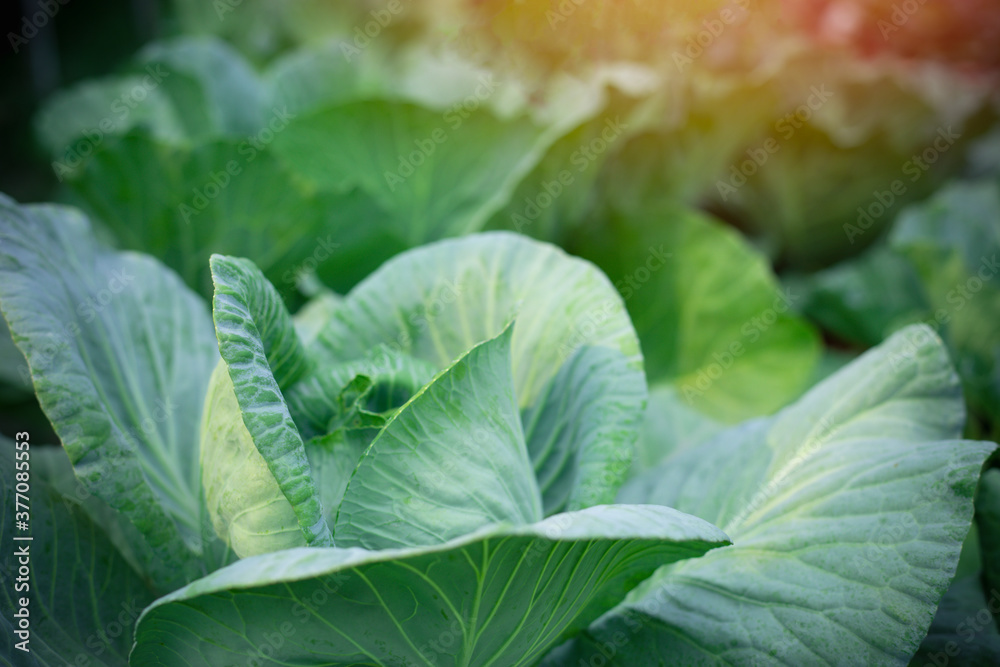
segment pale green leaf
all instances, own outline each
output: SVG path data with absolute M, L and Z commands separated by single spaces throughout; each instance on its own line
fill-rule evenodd
M 437 112 L 408 103 L 371 100 L 318 108 L 299 115 L 288 128 L 275 136 L 273 150 L 314 185 L 326 188 L 360 187 L 391 215 L 390 232 L 415 245 L 448 236 L 480 230 L 491 214 L 507 201 L 517 183 L 538 162 L 554 136 L 526 118 L 503 121 L 482 110 Z
M 635 476 L 654 467 L 676 452 L 682 451 L 706 441 L 724 429 L 723 425 L 694 409 L 682 400 L 673 385 L 659 385 L 651 388 L 643 428 L 636 445 L 636 454 L 630 472 L 630 476 Z
M 497 232 L 441 242 L 399 255 L 354 289 L 337 309 L 312 348 L 320 366 L 360 358 L 374 345 L 382 344 L 443 369 L 477 343 L 495 336 L 512 316 L 517 315 L 512 342 L 514 389 L 532 459 L 546 488 L 542 503 L 547 513 L 609 502 L 626 474 L 646 395 L 639 344 L 620 298 L 604 275 L 587 262 L 572 258 L 556 248 L 509 233 Z M 587 418 L 592 409 L 600 418 Z
M 382 549 L 440 544 L 498 522 L 519 525 L 536 522 L 542 518 L 541 499 L 528 455 L 513 389 L 510 348 L 513 326 L 508 326 L 500 336 L 474 347 L 419 392 L 386 425 L 365 454 L 349 484 L 341 504 L 334 533 L 337 546 Z
M 846 655 L 859 664 L 905 664 L 917 649 L 952 578 L 972 517 L 972 497 L 983 462 L 996 448 L 995 444 L 958 440 L 964 420 L 961 390 L 942 343 L 927 326 L 908 327 L 810 391 L 802 400 L 771 418 L 759 419 L 723 433 L 696 448 L 681 451 L 622 491 L 621 500 L 663 503 L 716 523 L 732 536 L 734 546 L 690 562 L 665 568 L 630 594 L 628 602 L 590 627 L 587 637 L 553 655 L 552 665 L 585 663 L 607 641 L 617 642 L 618 652 L 608 665 L 654 664 L 843 664 Z
M 108 137 L 68 183 L 75 197 L 116 236 L 123 247 L 153 253 L 180 274 L 188 284 L 209 298 L 213 292 L 208 259 L 212 252 L 252 258 L 283 295 L 293 294 L 300 274 L 311 270 L 332 286 L 340 288 L 354 284 L 392 254 L 406 248 L 402 241 L 387 235 L 384 215 L 370 198 L 358 192 L 317 192 L 304 186 L 289 168 L 280 163 L 268 146 L 255 139 L 216 139 L 191 146 L 166 144 L 144 131 L 135 130 L 122 137 Z
M 211 265 L 216 288 L 212 311 L 222 360 L 221 370 L 214 375 L 202 435 L 202 465 L 204 469 L 206 493 L 217 531 L 228 539 L 241 557 L 294 544 L 295 532 L 289 525 L 289 507 L 307 545 L 321 546 L 333 543 L 300 434 L 294 423 L 280 389 L 292 385 L 313 367 L 277 291 L 249 260 L 212 255 Z M 267 483 L 253 484 L 250 479 L 234 476 L 233 461 L 241 461 L 243 470 L 253 471 L 253 479 Z M 241 535 L 248 526 L 257 527 L 257 517 L 263 517 L 260 528 L 267 534 Z M 250 495 L 263 495 L 269 507 L 250 503 Z M 285 522 L 267 520 L 279 507 Z M 270 538 L 272 533 L 281 533 L 277 545 Z
M 206 553 L 201 500 L 197 426 L 209 374 L 218 357 L 206 305 L 183 285 L 176 275 L 148 256 L 108 251 L 95 241 L 88 221 L 75 210 L 55 206 L 19 207 L 6 198 L 0 204 L 0 304 L 15 341 L 28 360 L 38 400 L 72 460 L 78 477 L 87 490 L 130 519 L 148 544 L 142 572 L 162 588 L 177 587 L 205 572 L 199 553 Z
M 55 170 L 58 176 L 63 168 L 72 170 L 98 149 L 107 137 L 122 135 L 134 127 L 143 126 L 154 136 L 168 142 L 179 142 L 184 136 L 184 130 L 169 97 L 154 85 L 144 85 L 143 77 L 138 75 L 120 77 L 86 82 L 59 92 L 48 100 L 36 116 L 34 122 L 39 141 L 60 164 Z
M 357 48 L 348 40 L 332 40 L 318 47 L 292 51 L 275 61 L 268 69 L 265 75 L 265 94 L 272 107 L 285 108 L 296 114 L 321 107 L 363 99 L 370 99 L 386 93 L 384 65 L 371 50 L 363 57 L 352 57 L 351 50 Z
M 321 290 L 302 306 L 293 317 L 293 321 L 300 338 L 308 346 L 318 336 L 325 324 L 342 301 L 342 297 L 329 290 Z
M 138 54 L 133 69 L 141 72 L 154 87 L 169 97 L 189 137 L 197 139 L 213 136 L 246 137 L 257 134 L 266 120 L 262 85 L 250 64 L 234 49 L 222 40 L 203 37 L 182 36 L 171 40 L 151 43 Z
M 765 257 L 751 247 L 737 232 L 697 212 L 657 203 L 626 214 L 614 212 L 595 229 L 575 236 L 569 248 L 596 263 L 607 273 L 623 297 L 642 342 L 647 374 L 652 384 L 672 383 L 686 405 L 716 420 L 730 423 L 775 411 L 800 394 L 809 379 L 819 354 L 817 335 L 807 323 L 792 312 L 802 295 L 780 287 Z
M 970 408 L 978 415 L 988 415 L 995 423 L 1000 411 L 1000 181 L 958 182 L 945 187 L 926 202 L 908 209 L 901 214 L 891 237 L 892 246 L 910 260 L 919 274 L 933 315 L 927 320 L 939 328 L 955 359 L 956 366 L 963 379 Z M 993 423 L 994 432 L 1000 432 L 1000 426 Z
M 436 547 L 372 552 L 361 549 L 298 549 L 246 559 L 155 602 L 140 619 L 131 664 L 195 667 L 241 664 L 260 654 L 283 664 L 364 665 L 444 665 L 488 667 L 525 667 L 535 664 L 549 647 L 574 633 L 620 600 L 629 588 L 664 563 L 697 556 L 729 542 L 716 527 L 668 508 L 604 506 L 552 517 L 527 527 L 492 527 Z

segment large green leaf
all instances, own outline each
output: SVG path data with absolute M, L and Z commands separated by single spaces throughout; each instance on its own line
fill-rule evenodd
M 303 111 L 295 105 L 291 108 L 260 79 L 245 60 L 219 40 L 183 38 L 152 44 L 141 52 L 124 76 L 85 84 L 52 98 L 36 119 L 39 137 L 57 160 L 52 165 L 78 202 L 110 228 L 122 246 L 155 254 L 207 296 L 213 291 L 207 264 L 211 251 L 251 257 L 286 296 L 293 293 L 298 276 L 316 271 L 337 287 L 350 287 L 405 246 L 405 231 L 390 229 L 386 215 L 369 195 L 325 183 L 319 193 L 273 156 L 272 141 Z M 307 85 L 294 76 L 284 84 L 294 92 Z M 268 74 L 268 81 L 281 80 L 285 65 Z M 345 99 L 356 99 L 361 91 L 345 91 Z
M 851 255 L 884 232 L 902 205 L 925 197 L 941 179 L 939 167 L 911 182 L 916 166 L 908 161 L 913 152 L 921 150 L 935 140 L 933 135 L 923 142 L 911 136 L 911 145 L 899 151 L 885 136 L 874 136 L 859 145 L 838 145 L 834 139 L 812 125 L 805 124 L 786 140 L 791 127 L 783 118 L 792 108 L 774 112 L 784 129 L 760 138 L 734 159 L 717 183 L 736 188 L 734 193 L 728 190 L 716 202 L 730 214 L 746 222 L 756 234 L 764 236 L 784 262 L 803 269 L 815 269 Z M 897 196 L 888 190 L 896 179 L 903 186 L 902 195 Z M 768 138 L 777 144 L 778 149 L 772 155 L 764 149 Z M 888 212 L 876 197 L 889 204 Z M 811 94 L 806 89 L 803 100 Z M 909 171 L 900 173 L 904 165 Z
M 636 439 L 637 421 L 646 397 L 644 378 L 637 378 L 618 350 L 601 346 L 586 346 L 576 351 L 562 366 L 536 404 L 523 411 L 524 428 L 546 512 L 554 511 L 567 503 L 574 508 L 598 503 L 609 497 L 625 478 L 634 452 L 627 446 Z
M 347 296 L 311 347 L 321 367 L 361 357 L 373 346 L 382 344 L 443 368 L 479 342 L 494 337 L 516 313 L 512 344 L 514 387 L 533 464 L 543 484 L 543 505 L 547 514 L 565 507 L 573 509 L 610 501 L 626 474 L 645 399 L 646 390 L 637 338 L 619 297 L 605 276 L 588 263 L 567 256 L 557 248 L 508 233 L 496 232 L 432 245 L 400 255 L 382 267 Z
M 620 211 L 642 212 L 650 202 L 664 197 L 679 204 L 693 205 L 718 189 L 717 175 L 725 173 L 732 161 L 738 161 L 741 149 L 759 136 L 760 129 L 772 120 L 774 92 L 764 85 L 736 72 L 725 72 L 697 63 L 694 68 L 676 72 L 672 65 L 666 70 L 653 98 L 659 105 L 640 132 L 611 157 L 598 182 L 604 196 Z M 737 107 L 740 111 L 738 118 L 731 113 Z
M 905 664 L 917 649 L 952 578 L 972 517 L 972 498 L 983 462 L 996 448 L 995 444 L 958 440 L 965 419 L 959 384 L 942 343 L 928 327 L 916 326 L 904 330 L 818 386 L 797 403 L 773 417 L 746 423 L 696 448 L 681 451 L 622 491 L 621 500 L 664 503 L 716 523 L 732 536 L 734 546 L 690 562 L 664 568 L 629 595 L 628 602 L 590 627 L 587 638 L 562 648 L 550 664 L 574 665 L 598 654 L 609 641 L 617 652 L 607 664 L 843 664 L 846 655 L 859 664 Z
M 37 396 L 88 491 L 128 518 L 145 538 L 146 548 L 141 549 L 143 573 L 162 588 L 179 587 L 204 572 L 200 554 L 206 553 L 202 511 L 197 426 L 210 371 L 218 358 L 206 306 L 174 274 L 147 256 L 107 251 L 95 241 L 88 221 L 75 210 L 54 206 L 18 207 L 10 199 L 1 199 L 0 210 L 0 304 L 15 341 L 28 360 Z
M 636 445 L 636 455 L 630 470 L 630 476 L 635 476 L 654 467 L 676 452 L 695 446 L 710 439 L 724 429 L 724 425 L 711 419 L 689 406 L 678 394 L 676 388 L 671 385 L 661 385 L 650 388 L 649 399 L 642 431 Z
M 382 260 L 406 247 L 402 240 L 388 235 L 384 214 L 370 197 L 356 191 L 319 193 L 304 186 L 289 168 L 278 161 L 269 147 L 256 139 L 221 139 L 180 146 L 161 141 L 143 130 L 135 130 L 119 138 L 108 138 L 68 183 L 75 197 L 113 232 L 123 247 L 154 253 L 181 275 L 187 283 L 208 297 L 213 293 L 208 260 L 212 252 L 252 258 L 284 295 L 294 290 L 298 276 L 313 270 L 337 287 L 349 286 L 377 267 Z
M 825 329 L 843 340 L 866 347 L 879 344 L 896 329 L 927 317 L 928 306 L 921 283 L 911 264 L 884 244 L 878 244 L 857 257 L 789 284 L 791 289 L 800 289 L 804 291 L 801 307 L 802 312 Z
M 80 160 L 89 156 L 109 136 L 121 135 L 133 127 L 143 126 L 154 136 L 170 144 L 224 137 L 245 138 L 256 133 L 266 119 L 264 87 L 247 61 L 222 40 L 185 37 L 150 44 L 141 51 L 122 75 L 83 83 L 58 93 L 47 101 L 34 121 L 39 139 L 57 161 L 53 165 L 58 175 L 69 174 Z
M 363 58 L 348 59 L 344 55 L 344 48 L 355 48 L 350 40 L 335 40 L 310 48 L 292 51 L 275 61 L 268 69 L 265 75 L 266 96 L 270 107 L 286 108 L 292 113 L 297 114 L 318 108 L 363 99 L 373 99 L 387 94 L 385 66 L 374 52 L 368 51 Z
M 488 667 L 533 665 L 550 646 L 577 631 L 621 599 L 626 590 L 662 564 L 698 556 L 729 541 L 714 526 L 667 508 L 603 506 L 548 518 L 540 523 L 519 527 L 492 527 L 436 547 L 371 552 L 361 549 L 298 549 L 246 559 L 159 600 L 145 611 L 138 626 L 131 664 L 193 667 L 238 664 L 254 658 L 295 665 L 452 665 Z
M 303 441 L 285 402 L 280 388 L 290 386 L 313 368 L 288 313 L 276 290 L 249 260 L 212 255 L 211 264 L 216 290 L 213 302 L 213 314 L 222 362 L 212 378 L 202 432 L 201 462 L 206 495 L 216 529 L 241 557 L 302 544 L 321 546 L 332 544 L 331 534 L 309 464 Z
M 309 345 L 319 334 L 322 328 L 342 302 L 342 297 L 331 290 L 320 286 L 318 292 L 312 296 L 293 316 L 293 320 L 300 337 L 305 344 Z
M 594 206 L 599 192 L 598 185 L 602 166 L 617 149 L 624 145 L 636 125 L 627 105 L 608 106 L 599 117 L 588 119 L 560 138 L 549 148 L 544 157 L 519 184 L 504 208 L 493 214 L 488 228 L 513 230 L 540 239 L 554 241 L 567 235 L 585 219 Z
M 480 229 L 492 213 L 507 201 L 517 183 L 538 162 L 556 134 L 524 118 L 501 120 L 486 111 L 451 110 L 441 113 L 411 103 L 369 100 L 319 108 L 300 115 L 286 130 L 275 136 L 274 149 L 288 164 L 319 188 L 358 186 L 391 215 L 390 229 L 394 235 L 400 235 L 412 245 Z M 494 84 L 486 82 L 480 90 L 488 96 Z M 485 99 L 470 98 L 479 106 Z
M 0 402 L 15 402 L 30 397 L 33 393 L 29 371 L 23 355 L 14 343 L 5 320 L 0 316 Z
M 328 523 L 332 527 L 349 481 L 363 455 L 389 417 L 402 406 L 436 375 L 436 369 L 428 363 L 379 346 L 363 359 L 329 367 L 298 384 L 285 394 L 291 414 L 304 438 L 309 438 L 305 444 L 313 477 L 320 494 Z
M 189 137 L 195 139 L 214 136 L 246 137 L 257 132 L 266 119 L 263 88 L 253 68 L 237 51 L 221 40 L 183 36 L 175 39 L 150 44 L 139 53 L 132 68 L 157 75 L 157 89 L 169 96 Z
M 476 346 L 413 397 L 385 426 L 364 456 L 351 479 L 338 514 L 335 535 L 337 546 L 381 549 L 435 545 L 469 534 L 487 525 L 504 522 L 516 525 L 534 523 L 542 518 L 541 498 L 528 455 L 513 389 L 510 344 L 514 326 L 510 325 L 496 338 Z
M 76 663 L 80 657 L 97 667 L 126 667 L 133 627 L 143 608 L 156 598 L 141 575 L 118 553 L 110 540 L 76 503 L 65 498 L 50 485 L 35 461 L 45 455 L 43 445 L 25 442 L 23 448 L 0 436 L 0 493 L 4 510 L 0 520 L 0 538 L 7 547 L 0 563 L 0 664 L 53 667 Z M 28 472 L 30 491 L 19 500 L 15 498 L 16 474 Z M 21 607 L 18 600 L 28 598 L 27 634 L 19 636 Z M 15 512 L 30 509 L 29 531 L 20 530 L 15 523 Z M 22 551 L 27 554 L 29 575 L 23 578 L 18 571 L 24 563 Z M 24 640 L 29 653 L 14 646 Z M 62 466 L 70 467 L 62 452 L 52 452 L 63 457 Z
M 613 213 L 589 234 L 581 234 L 570 244 L 572 250 L 595 262 L 609 275 L 624 298 L 641 339 L 650 383 L 673 383 L 685 404 L 718 420 L 731 422 L 773 412 L 804 390 L 818 355 L 817 337 L 810 327 L 791 312 L 801 295 L 780 287 L 765 257 L 752 249 L 738 233 L 704 216 L 685 209 L 659 204 L 626 214 Z
M 43 110 L 37 123 L 42 140 L 61 161 L 56 168 L 82 206 L 109 226 L 123 246 L 156 254 L 206 296 L 212 292 L 206 266 L 210 251 L 252 258 L 286 297 L 293 294 L 297 276 L 314 272 L 336 289 L 348 289 L 388 258 L 407 248 L 444 237 L 478 230 L 509 199 L 515 187 L 577 118 L 594 113 L 593 104 L 555 118 L 533 118 L 524 102 L 498 116 L 493 93 L 507 90 L 492 77 L 461 82 L 449 93 L 465 92 L 445 109 L 433 105 L 418 77 L 397 73 L 399 63 L 383 62 L 374 49 L 357 61 L 346 60 L 336 45 L 292 54 L 258 77 L 246 60 L 219 40 L 184 37 L 148 45 L 120 78 L 88 84 L 58 97 Z M 93 141 L 93 125 L 106 127 Z M 465 75 L 475 70 L 464 63 Z
M 859 58 L 843 50 L 809 48 L 806 40 L 782 50 L 781 66 L 761 68 L 743 79 L 743 85 L 763 82 L 774 95 L 772 104 L 754 136 L 724 165 L 712 190 L 715 202 L 758 236 L 763 236 L 783 265 L 811 269 L 829 265 L 876 240 L 906 202 L 918 201 L 938 188 L 944 177 L 961 167 L 965 147 L 995 115 L 986 109 L 986 88 L 933 68 L 894 66 L 892 59 Z
M 891 239 L 892 246 L 908 258 L 919 273 L 933 314 L 932 323 L 941 329 L 942 337 L 947 341 L 963 380 L 970 407 L 978 414 L 988 415 L 994 422 L 993 428 L 1000 434 L 997 416 L 1000 412 L 1000 181 L 958 182 L 943 189 L 925 203 L 906 210 L 898 220 Z
M 143 77 L 136 75 L 86 82 L 60 92 L 50 98 L 35 118 L 35 127 L 39 142 L 47 149 L 54 160 L 53 169 L 60 179 L 72 174 L 82 161 L 91 155 L 107 137 L 122 135 L 134 127 L 145 126 L 153 136 L 166 141 L 179 141 L 185 136 L 184 129 L 170 100 L 161 89 L 144 86 Z M 133 98 L 141 89 L 143 98 L 141 103 L 133 103 Z

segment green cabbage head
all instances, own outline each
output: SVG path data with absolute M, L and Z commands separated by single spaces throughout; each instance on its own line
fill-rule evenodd
M 271 285 L 249 260 L 217 256 L 210 261 L 215 285 L 213 316 L 222 359 L 210 378 L 201 431 L 202 482 L 213 527 L 240 558 L 300 546 L 340 545 L 343 534 L 371 546 L 384 534 L 407 534 L 415 544 L 439 543 L 497 522 L 529 523 L 555 513 L 612 502 L 626 474 L 647 394 L 638 342 L 620 296 L 600 270 L 555 248 L 504 232 L 439 243 L 403 254 L 385 265 L 342 300 L 327 299 L 296 323 Z M 378 471 L 395 447 L 412 458 L 397 489 Z M 457 514 L 435 497 L 443 493 L 464 509 Z M 410 526 L 417 517 L 434 521 L 431 529 Z M 466 463 L 482 459 L 485 467 L 477 476 Z M 480 502 L 462 501 L 464 485 Z M 431 455 L 436 446 L 449 454 Z

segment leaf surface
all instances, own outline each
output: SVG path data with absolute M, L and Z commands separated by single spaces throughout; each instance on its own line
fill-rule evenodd
M 809 392 L 802 400 L 771 418 L 755 420 L 723 433 L 699 447 L 677 453 L 647 475 L 660 483 L 642 483 L 642 475 L 621 492 L 621 501 L 665 503 L 720 525 L 732 538 L 735 546 L 663 569 L 631 593 L 626 603 L 594 624 L 583 639 L 561 648 L 547 664 L 573 664 L 590 659 L 604 642 L 615 641 L 620 649 L 611 664 L 842 664 L 845 654 L 861 664 L 905 664 L 917 649 L 952 578 L 972 517 L 972 497 L 982 464 L 995 449 L 995 444 L 958 440 L 965 419 L 960 388 L 943 345 L 927 326 L 906 328 Z
M 384 345 L 443 369 L 481 341 L 495 337 L 511 317 L 518 317 L 511 340 L 514 387 L 531 458 L 543 490 L 545 513 L 610 502 L 627 471 L 647 393 L 637 339 L 619 296 L 605 277 L 589 263 L 569 257 L 554 247 L 508 233 L 496 232 L 441 242 L 397 256 L 347 295 L 311 348 L 320 366 L 361 358 L 373 345 Z
M 0 437 L 0 492 L 5 510 L 0 518 L 0 537 L 8 547 L 3 554 L 0 599 L 0 662 L 35 667 L 53 667 L 71 664 L 81 658 L 98 667 L 127 667 L 132 631 L 142 609 L 156 598 L 141 575 L 128 564 L 105 534 L 73 500 L 65 498 L 48 483 L 36 460 L 49 454 L 40 450 L 52 449 L 51 454 L 63 457 L 60 466 L 70 467 L 63 452 L 36 444 L 29 450 L 15 450 L 15 443 Z M 19 530 L 15 522 L 15 458 L 30 465 L 30 492 L 19 500 L 30 507 L 30 530 Z M 21 609 L 18 599 L 23 597 L 28 599 L 28 654 L 14 647 L 25 638 L 15 635 L 20 620 L 13 615 Z M 21 550 L 26 551 L 30 574 L 26 577 L 18 575 L 22 562 Z
M 433 547 L 372 552 L 361 549 L 298 549 L 248 558 L 155 602 L 141 617 L 131 658 L 133 665 L 205 667 L 243 662 L 255 656 L 292 664 L 331 665 L 452 665 L 489 667 L 533 665 L 548 647 L 577 630 L 621 599 L 627 589 L 663 563 L 697 556 L 728 542 L 718 528 L 665 507 L 602 506 L 551 517 L 537 524 L 519 527 L 497 526 Z
M 292 386 L 312 369 L 312 362 L 300 341 L 291 318 L 275 289 L 250 260 L 213 255 L 211 263 L 216 290 L 213 302 L 213 314 L 222 362 L 212 379 L 202 433 L 202 466 L 205 471 L 205 488 L 216 529 L 243 556 L 297 544 L 296 524 L 306 545 L 332 545 L 332 539 L 301 436 L 289 412 L 280 388 Z M 240 476 L 236 470 L 244 471 L 249 477 Z M 248 501 L 247 493 L 257 502 Z
M 203 529 L 197 426 L 209 375 L 218 358 L 206 305 L 169 270 L 147 256 L 109 251 L 95 241 L 88 221 L 77 210 L 55 206 L 16 206 L 10 199 L 0 199 L 0 304 L 15 341 L 28 360 L 38 399 L 69 455 L 77 475 L 88 491 L 128 518 L 141 533 L 149 549 L 141 549 L 143 573 L 164 589 L 175 588 L 205 572 L 201 557 L 214 537 Z
M 514 394 L 510 350 L 513 328 L 510 324 L 498 337 L 476 346 L 427 385 L 396 414 L 374 440 L 351 479 L 340 508 L 335 531 L 337 546 L 381 549 L 441 544 L 495 523 L 530 524 L 542 519 L 541 499 L 529 459 Z

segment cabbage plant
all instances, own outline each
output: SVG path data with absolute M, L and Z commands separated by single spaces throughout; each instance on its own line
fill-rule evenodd
M 549 245 L 503 231 L 442 241 L 397 255 L 342 298 L 327 293 L 293 317 L 261 271 L 249 260 L 213 254 L 210 263 L 214 292 L 210 307 L 170 270 L 149 256 L 106 248 L 75 209 L 20 205 L 3 198 L 0 202 L 0 306 L 63 450 L 32 444 L 34 567 L 30 590 L 35 664 L 80 664 L 79 655 L 109 665 L 324 665 L 835 664 L 846 655 L 863 664 L 904 664 L 916 651 L 950 582 L 972 518 L 976 481 L 995 444 L 960 440 L 965 415 L 959 383 L 940 339 L 926 326 L 905 328 L 777 414 L 728 428 L 716 426 L 667 449 L 649 424 L 642 351 L 620 295 L 598 268 Z M 13 645 L 13 589 L 5 577 L 1 595 L 4 654 L 21 657 Z M 14 447 L 5 442 L 0 462 L 5 507 L 14 506 Z M 6 541 L 17 531 L 6 515 L 0 527 Z M 640 432 L 643 467 L 631 467 Z

